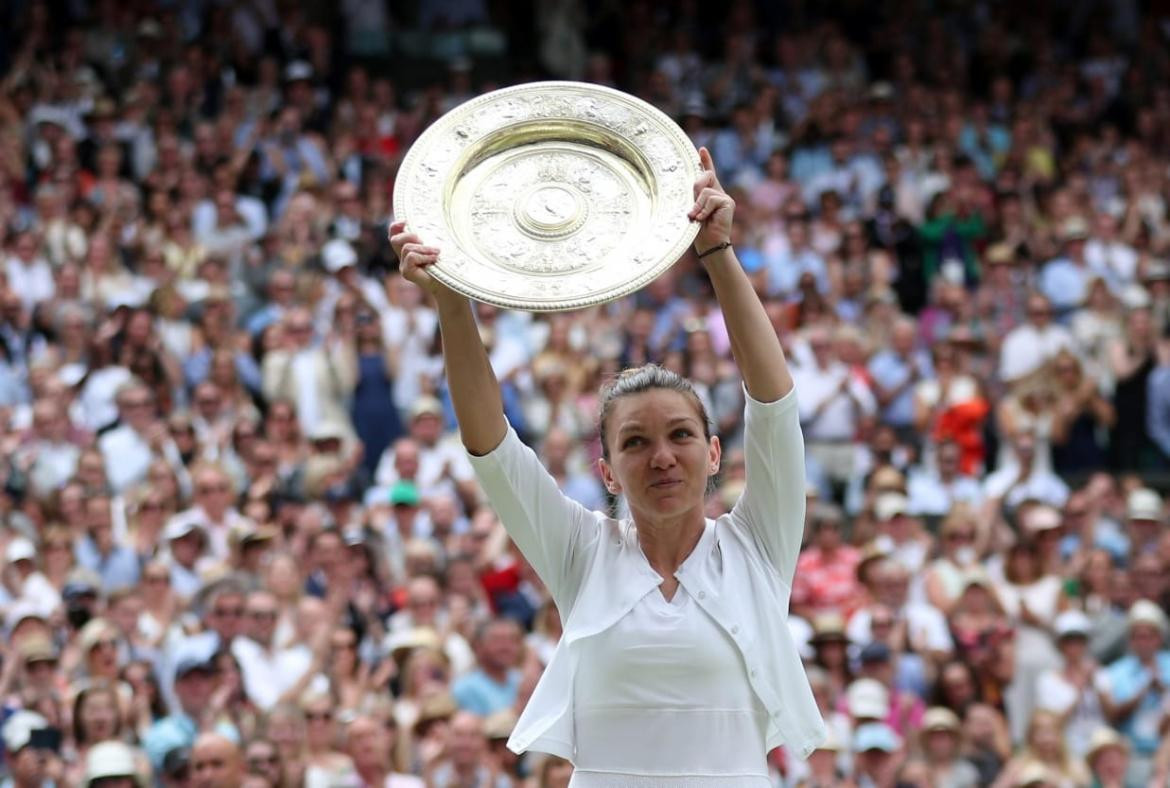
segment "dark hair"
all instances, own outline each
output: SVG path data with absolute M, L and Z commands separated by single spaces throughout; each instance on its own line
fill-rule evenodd
M 82 718 L 81 709 L 89 697 L 104 693 L 112 699 L 115 717 L 115 739 L 123 732 L 124 724 L 118 691 L 114 685 L 105 681 L 97 681 L 87 686 L 78 693 L 74 699 L 72 724 L 74 739 L 79 746 L 90 743 Z
M 646 364 L 642 366 L 625 370 L 602 386 L 600 396 L 599 427 L 603 458 L 609 460 L 609 449 L 607 441 L 607 422 L 615 403 L 618 399 L 652 390 L 666 390 L 678 392 L 689 398 L 695 406 L 703 426 L 704 438 L 709 440 L 711 436 L 710 420 L 703 404 L 691 383 L 685 378 L 656 364 Z

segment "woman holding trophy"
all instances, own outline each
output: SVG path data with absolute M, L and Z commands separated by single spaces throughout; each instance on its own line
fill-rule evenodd
M 499 390 L 468 301 L 427 272 L 443 255 L 397 221 L 389 231 L 405 277 L 432 293 L 438 308 L 448 383 L 462 438 L 482 485 L 505 528 L 548 587 L 565 623 L 562 639 L 507 744 L 513 751 L 538 750 L 566 757 L 575 764 L 572 787 L 769 786 L 766 752 L 778 745 L 803 758 L 820 744 L 826 732 L 785 622 L 792 579 L 802 539 L 805 503 L 803 445 L 792 379 L 779 340 L 730 244 L 735 203 L 720 185 L 709 152 L 703 148 L 689 218 L 700 226 L 693 245 L 714 286 L 746 392 L 745 420 L 746 488 L 731 511 L 714 520 L 704 517 L 704 502 L 710 478 L 719 471 L 721 448 L 697 395 L 686 380 L 653 364 L 628 370 L 604 386 L 600 398 L 601 476 L 610 493 L 625 497 L 631 516 L 618 520 L 586 509 L 564 496 L 533 452 L 520 441 L 505 418 Z

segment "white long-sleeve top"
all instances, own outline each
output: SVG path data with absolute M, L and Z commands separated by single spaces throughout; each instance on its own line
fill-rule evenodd
M 711 622 L 728 649 L 703 656 L 726 665 L 726 671 L 748 686 L 754 699 L 742 701 L 764 733 L 751 739 L 761 765 L 767 750 L 784 744 L 795 757 L 806 758 L 825 738 L 825 727 L 815 703 L 794 642 L 785 624 L 793 574 L 802 539 L 805 503 L 803 451 L 795 391 L 775 402 L 764 404 L 747 397 L 745 430 L 746 488 L 731 512 L 707 523 L 703 536 L 676 574 L 680 603 L 688 599 L 704 619 L 685 613 L 679 627 L 696 627 L 689 637 Z M 629 629 L 644 611 L 631 612 L 664 581 L 643 557 L 632 523 L 589 511 L 563 495 L 536 456 L 509 428 L 503 441 L 490 454 L 470 458 L 479 480 L 508 532 L 549 589 L 565 622 L 564 635 L 507 744 L 517 754 L 532 748 L 574 760 L 587 759 L 591 770 L 622 772 L 621 763 L 602 761 L 589 713 L 599 699 L 621 704 L 627 692 L 618 684 L 599 698 L 596 693 L 612 683 L 592 672 L 601 668 L 587 653 L 633 646 Z M 710 665 L 701 660 L 690 670 L 680 664 L 661 688 L 683 693 L 699 687 Z M 729 776 L 710 783 L 710 772 L 676 775 L 680 785 L 694 785 L 699 776 L 705 785 L 745 785 L 724 780 L 741 773 L 737 754 L 731 762 L 706 766 Z M 675 734 L 679 745 L 713 734 L 705 722 Z M 659 761 L 643 748 L 646 770 Z M 646 778 L 632 777 L 622 785 L 646 784 Z M 694 692 L 692 697 L 707 704 L 707 695 Z M 593 698 L 578 688 L 592 685 Z M 660 776 L 649 782 L 665 786 Z

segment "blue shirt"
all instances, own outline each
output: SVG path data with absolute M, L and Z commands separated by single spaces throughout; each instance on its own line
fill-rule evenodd
M 478 669 L 465 675 L 455 682 L 452 688 L 452 695 L 461 709 L 466 710 L 484 718 L 495 712 L 512 708 L 516 702 L 522 673 L 516 669 L 509 671 L 505 685 L 501 685 Z
M 88 535 L 76 542 L 75 557 L 79 565 L 97 573 L 101 579 L 103 591 L 108 592 L 120 588 L 137 585 L 139 579 L 140 567 L 138 556 L 132 548 L 118 545 L 114 546 L 109 553 L 103 556 L 92 539 Z
M 1164 455 L 1170 460 L 1170 365 L 1163 364 L 1153 370 L 1147 380 L 1147 431 L 1151 439 Z
M 879 353 L 873 357 L 868 366 L 869 371 L 874 381 L 883 389 L 889 391 L 903 385 L 909 380 L 911 372 L 909 363 L 893 351 L 888 350 Z M 914 412 L 913 401 L 914 386 L 909 385 L 883 410 L 882 417 L 883 421 L 895 427 L 907 427 L 912 425 Z M 912 357 L 917 363 L 920 375 L 924 377 L 930 377 L 932 373 L 928 356 L 920 351 L 913 351 Z

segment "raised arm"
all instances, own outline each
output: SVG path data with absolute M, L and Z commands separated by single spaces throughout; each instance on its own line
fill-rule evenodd
M 722 311 L 729 335 L 732 352 L 750 397 L 762 402 L 770 402 L 780 399 L 792 389 L 793 383 L 779 339 L 749 279 L 729 245 L 735 204 L 719 183 L 710 154 L 705 147 L 700 149 L 700 160 L 703 171 L 695 185 L 695 205 L 690 213 L 691 218 L 702 223 L 694 245 L 709 276 Z
M 398 221 L 390 226 L 390 243 L 398 256 L 403 277 L 432 294 L 437 305 L 445 365 L 445 372 L 463 444 L 471 455 L 481 456 L 489 453 L 501 443 L 507 431 L 500 389 L 478 330 L 469 300 L 446 287 L 428 274 L 425 269 L 439 259 L 439 249 L 424 245 L 417 235 L 406 232 L 405 222 Z

